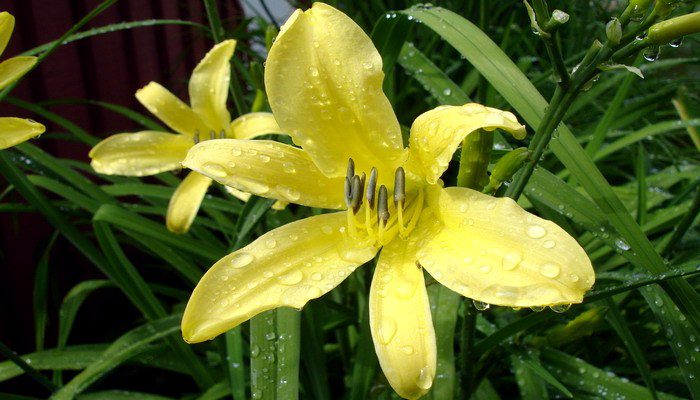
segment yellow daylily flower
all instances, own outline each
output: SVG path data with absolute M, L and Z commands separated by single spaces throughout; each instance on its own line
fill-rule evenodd
M 424 279 L 423 268 L 438 282 L 471 299 L 515 308 L 579 303 L 596 278 L 588 256 L 575 240 L 555 224 L 524 211 L 510 198 L 495 198 L 463 187 L 444 188 L 440 177 L 464 137 L 477 129 L 502 129 L 522 140 L 526 131 L 513 114 L 477 104 L 438 107 L 419 116 L 412 125 L 408 148 L 403 147 L 398 120 L 382 90 L 383 76 L 381 58 L 368 36 L 346 15 L 327 5 L 316 2 L 309 11 L 296 11 L 282 27 L 266 62 L 265 81 L 272 110 L 281 127 L 300 148 L 271 141 L 217 140 L 198 144 L 190 149 L 183 165 L 240 191 L 308 206 L 344 210 L 303 219 L 270 231 L 247 246 L 219 260 L 202 278 L 188 302 L 182 321 L 183 338 L 190 343 L 213 338 L 261 312 L 281 306 L 301 308 L 305 303 L 330 291 L 358 267 L 373 258 L 381 250 L 370 289 L 369 310 L 371 333 L 382 369 L 393 389 L 404 398 L 419 398 L 430 389 L 436 371 L 436 344 Z
M 92 167 L 99 173 L 131 176 L 146 176 L 181 168 L 181 163 L 190 148 L 198 142 L 219 138 L 249 139 L 266 134 L 281 132 L 272 114 L 265 112 L 256 112 L 243 115 L 232 121 L 226 106 L 230 77 L 230 61 L 236 46 L 236 40 L 226 40 L 216 45 L 207 53 L 194 70 L 189 81 L 190 107 L 158 83 L 152 82 L 136 92 L 136 98 L 151 112 L 175 132 L 143 131 L 135 133 L 122 133 L 111 136 L 97 144 L 89 153 Z M 170 201 L 166 217 L 166 227 L 174 233 L 186 233 L 191 225 L 212 180 L 196 172 L 190 172 L 175 191 Z M 229 192 L 245 202 L 251 194 L 238 191 Z
M 41 134 L 45 131 L 45 126 L 32 120 L 10 117 L 0 117 L 0 150 L 11 147 Z M 36 57 L 28 56 L 18 56 L 6 60 L 0 63 L 0 91 L 17 80 L 32 68 L 36 63 Z M 7 12 L 0 12 L 0 55 L 2 55 L 10 39 L 14 28 L 15 20 L 13 16 Z

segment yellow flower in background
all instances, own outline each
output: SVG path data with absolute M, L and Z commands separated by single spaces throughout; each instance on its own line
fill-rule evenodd
M 0 117 L 0 149 L 5 149 L 16 145 L 41 134 L 45 131 L 45 126 L 32 120 L 10 117 Z M 21 77 L 35 65 L 37 58 L 30 56 L 18 56 L 6 60 L 0 63 L 0 91 Z M 6 12 L 0 12 L 0 56 L 3 53 L 9 41 L 13 31 L 15 21 L 13 16 Z
M 230 61 L 236 45 L 236 40 L 226 40 L 213 47 L 194 69 L 189 82 L 190 107 L 158 83 L 152 82 L 136 92 L 136 97 L 143 105 L 176 133 L 149 131 L 116 134 L 98 143 L 89 154 L 92 159 L 91 165 L 98 173 L 131 176 L 146 176 L 181 168 L 181 163 L 190 147 L 200 141 L 223 138 L 249 139 L 261 135 L 281 132 L 272 114 L 264 112 L 246 114 L 232 121 L 226 105 L 231 72 Z M 166 219 L 168 229 L 177 233 L 184 233 L 189 229 L 212 180 L 196 172 L 190 172 L 174 192 L 169 204 Z M 230 189 L 230 193 L 246 201 L 249 194 Z
M 462 295 L 482 302 L 515 307 L 558 305 L 581 302 L 595 278 L 589 258 L 575 240 L 555 224 L 526 212 L 509 198 L 496 198 L 462 187 L 444 188 L 440 177 L 465 136 L 478 129 L 504 129 L 521 140 L 526 133 L 513 114 L 475 104 L 439 107 L 420 116 L 412 124 L 408 148 L 403 147 L 399 123 L 382 89 L 382 60 L 369 38 L 350 18 L 328 5 L 316 3 L 307 12 L 296 11 L 285 24 L 270 51 L 266 65 L 265 82 L 272 110 L 283 131 L 288 132 L 299 148 L 272 141 L 214 140 L 195 145 L 182 164 L 237 190 L 301 205 L 346 211 L 318 215 L 281 226 L 217 262 L 203 277 L 191 296 L 182 321 L 183 338 L 192 343 L 213 338 L 263 311 L 283 306 L 298 308 L 333 289 L 359 266 L 374 258 L 381 248 L 370 291 L 369 312 L 372 336 L 383 372 L 396 392 L 406 398 L 418 398 L 430 389 L 436 371 L 436 344 L 423 272 L 423 268 L 437 281 Z

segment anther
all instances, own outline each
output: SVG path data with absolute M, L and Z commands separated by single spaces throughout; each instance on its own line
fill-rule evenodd
M 403 167 L 398 167 L 395 173 L 394 191 L 393 195 L 394 203 L 398 208 L 399 204 L 402 209 L 405 202 L 405 173 Z
M 352 208 L 353 214 L 356 214 L 360 208 L 362 203 L 362 181 L 358 175 L 353 176 L 351 188 L 352 196 L 350 204 L 348 207 Z
M 351 204 L 352 198 L 352 178 L 350 177 L 346 177 L 344 184 L 344 192 L 346 205 L 349 209 Z
M 347 169 L 346 177 L 350 180 L 352 180 L 352 179 L 355 174 L 355 167 L 354 162 L 352 158 L 349 158 Z
M 199 130 L 196 130 L 193 137 L 194 144 L 198 144 L 200 141 L 200 134 Z
M 219 133 L 219 137 L 220 139 L 224 139 L 226 138 L 226 134 L 224 130 L 222 129 Z
M 373 166 L 370 173 L 369 180 L 367 185 L 366 194 L 367 202 L 370 209 L 374 209 L 375 192 L 376 188 L 377 176 L 377 169 Z
M 381 185 L 378 192 L 377 207 L 377 216 L 380 221 L 380 225 L 385 224 L 389 220 L 390 214 L 388 208 L 388 193 L 387 188 L 383 185 Z
M 209 135 L 210 135 L 210 139 L 213 140 L 216 138 L 216 133 L 212 130 L 210 130 Z

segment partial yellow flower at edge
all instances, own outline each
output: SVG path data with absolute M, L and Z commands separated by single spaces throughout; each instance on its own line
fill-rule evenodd
M 0 150 L 11 147 L 41 134 L 45 131 L 45 126 L 32 120 L 10 117 L 0 118 Z M 6 60 L 0 63 L 0 91 L 21 77 L 36 64 L 36 57 L 26 56 L 18 56 Z M 10 14 L 6 12 L 0 12 L 0 56 L 3 53 L 11 37 L 14 26 L 14 17 Z
M 245 114 L 232 121 L 226 106 L 226 101 L 230 76 L 230 61 L 236 45 L 235 40 L 226 40 L 216 45 L 207 53 L 194 70 L 190 78 L 189 89 L 191 107 L 158 83 L 151 82 L 136 92 L 137 99 L 151 112 L 176 133 L 149 131 L 115 134 L 101 141 L 90 151 L 91 165 L 98 173 L 131 176 L 146 176 L 181 168 L 181 162 L 190 148 L 198 141 L 227 138 L 251 138 L 265 134 L 282 133 L 272 114 L 263 112 Z M 179 185 L 170 201 L 166 217 L 166 227 L 174 233 L 186 233 L 194 220 L 211 180 L 196 173 L 190 173 Z
M 466 188 L 444 188 L 439 178 L 460 142 L 475 129 L 502 129 L 521 139 L 526 133 L 513 114 L 476 104 L 438 107 L 418 117 L 411 128 L 409 148 L 402 148 L 396 117 L 381 89 L 383 77 L 381 59 L 368 36 L 348 17 L 328 5 L 316 2 L 309 11 L 296 11 L 285 24 L 270 51 L 265 70 L 266 89 L 275 118 L 301 149 L 274 142 L 233 140 L 202 142 L 190 150 L 182 164 L 229 186 L 258 195 L 308 206 L 345 210 L 297 221 L 268 232 L 246 247 L 224 257 L 207 272 L 193 292 L 182 319 L 183 338 L 191 343 L 210 339 L 261 312 L 281 306 L 298 308 L 329 291 L 381 249 L 370 291 L 369 311 L 371 332 L 381 368 L 395 391 L 404 398 L 415 399 L 429 391 L 436 371 L 436 344 L 423 276 L 423 268 L 440 283 L 465 296 L 498 305 L 521 307 L 579 303 L 596 279 L 589 258 L 576 241 L 557 225 L 527 212 L 510 199 L 497 199 Z

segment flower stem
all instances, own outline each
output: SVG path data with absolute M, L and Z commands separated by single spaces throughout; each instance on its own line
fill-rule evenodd
M 460 398 L 466 400 L 470 398 L 474 390 L 474 381 L 475 375 L 474 364 L 475 364 L 473 348 L 474 349 L 477 312 L 470 300 L 463 302 L 465 306 L 465 316 L 463 321 L 460 348 L 461 356 L 461 366 L 460 370 L 461 380 L 461 391 Z

